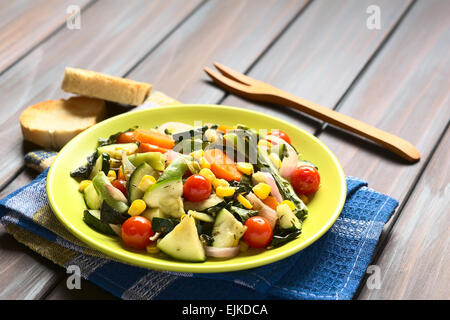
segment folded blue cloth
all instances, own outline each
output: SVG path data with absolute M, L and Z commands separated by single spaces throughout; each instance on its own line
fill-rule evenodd
M 51 212 L 46 195 L 46 185 L 47 169 L 32 182 L 9 195 L 0 201 L 0 221 L 10 233 L 29 247 L 64 267 L 75 265 L 80 267 L 82 276 L 118 297 L 125 299 L 321 299 L 351 299 L 357 289 L 370 261 L 383 227 L 398 204 L 396 200 L 368 188 L 367 183 L 357 178 L 347 177 L 347 199 L 342 212 L 336 222 L 326 234 L 312 245 L 289 258 L 261 267 L 244 271 L 210 274 L 189 274 L 155 271 L 132 266 L 115 261 L 87 247 L 64 230 Z

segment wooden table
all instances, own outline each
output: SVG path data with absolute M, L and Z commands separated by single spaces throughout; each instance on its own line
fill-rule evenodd
M 0 0 L 0 156 L 2 163 L 0 174 L 0 198 L 31 181 L 36 174 L 23 166 L 23 154 L 38 147 L 23 141 L 18 120 L 21 111 L 29 105 L 43 100 L 65 97 L 60 87 L 65 66 L 79 67 L 152 83 L 155 88 L 187 103 L 218 103 L 257 110 L 286 119 L 319 137 L 339 158 L 346 174 L 366 179 L 372 188 L 397 198 L 401 204 L 385 227 L 372 263 L 380 267 L 381 289 L 369 289 L 364 280 L 354 298 L 361 299 L 450 299 L 449 223 L 450 139 L 448 128 L 450 112 L 450 0 L 314 0 L 244 1 L 232 0 L 150 1 L 90 0 L 42 0 L 16 1 Z M 407 139 L 419 148 L 423 160 L 410 165 L 373 144 L 296 112 L 253 103 L 225 93 L 210 83 L 202 70 L 203 65 L 211 66 L 215 60 L 300 96 L 352 116 Z M 67 290 L 66 272 L 14 240 L 0 228 L 0 299 L 110 299 L 114 297 L 89 282 L 82 282 L 82 290 Z M 81 8 L 80 29 L 67 28 L 67 7 L 74 4 Z M 377 10 L 380 14 L 379 29 L 376 24 Z

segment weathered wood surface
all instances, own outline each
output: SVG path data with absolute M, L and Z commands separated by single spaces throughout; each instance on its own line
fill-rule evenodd
M 380 289 L 365 290 L 360 294 L 360 299 L 450 299 L 450 259 L 449 255 L 450 245 L 450 166 L 450 131 L 447 131 L 433 157 L 422 175 L 391 232 L 382 254 L 376 263 L 379 268 L 381 276 Z
M 0 187 L 13 176 L 22 165 L 23 153 L 39 147 L 23 142 L 18 120 L 22 111 L 28 106 L 44 100 L 66 97 L 60 88 L 65 66 L 86 68 L 118 76 L 122 76 L 128 71 L 175 29 L 201 2 L 199 1 L 130 1 L 125 7 L 121 1 L 115 0 L 106 2 L 96 2 L 81 14 L 81 29 L 73 29 L 63 28 L 16 64 L 0 77 L 0 93 L 2 97 L 0 104 L 0 134 L 10 138 L 2 142 L 0 155 L 5 161 L 5 168 L 0 174 Z
M 62 29 L 7 71 L 0 79 L 0 91 L 2 98 L 0 104 L 1 134 L 9 138 L 2 141 L 0 153 L 5 159 L 5 167 L 0 176 L 1 198 L 13 190 L 29 182 L 34 177 L 30 170 L 23 170 L 22 165 L 24 152 L 38 147 L 23 142 L 18 121 L 19 113 L 28 105 L 42 100 L 57 98 L 63 95 L 59 88 L 65 65 L 94 69 L 117 75 L 123 75 L 149 51 L 163 39 L 199 5 L 200 1 L 179 2 L 175 1 L 154 1 L 149 5 L 142 1 L 132 1 L 124 8 L 120 1 L 109 1 L 106 6 L 103 2 L 97 2 L 82 13 L 82 28 L 78 30 Z M 3 247 L 0 251 L 0 260 L 3 265 L 0 280 L 8 284 L 0 293 L 2 299 L 33 299 L 40 298 L 64 276 L 61 269 L 42 259 L 37 259 L 35 254 L 30 250 L 20 245 L 1 228 L 0 232 Z M 14 178 L 16 172 L 21 173 L 11 183 L 5 184 L 10 178 Z M 131 51 L 122 50 L 127 46 Z
M 187 103 L 219 103 L 253 109 L 283 118 L 319 136 L 336 154 L 344 166 L 345 173 L 367 179 L 371 187 L 400 199 L 401 207 L 387 225 L 374 261 L 381 268 L 383 283 L 380 290 L 368 290 L 362 283 L 359 295 L 360 299 L 448 298 L 448 256 L 442 253 L 448 251 L 448 185 L 448 172 L 439 171 L 439 164 L 448 163 L 448 136 L 441 139 L 450 116 L 449 83 L 450 20 L 446 17 L 450 1 L 333 1 L 258 1 L 232 2 L 227 1 L 187 2 L 171 1 L 152 2 L 152 6 L 142 6 L 143 2 L 133 1 L 125 8 L 120 8 L 118 1 L 106 6 L 101 1 L 90 4 L 82 15 L 83 28 L 75 34 L 64 28 L 58 30 L 5 72 L 0 79 L 0 89 L 2 93 L 0 134 L 11 136 L 10 140 L 1 142 L 0 155 L 6 158 L 6 169 L 0 175 L 0 198 L 28 182 L 35 176 L 32 171 L 22 169 L 23 152 L 37 147 L 22 143 L 17 118 L 23 108 L 40 100 L 62 96 L 59 85 L 65 65 L 89 68 L 154 84 L 155 88 Z M 210 83 L 201 66 L 211 65 L 215 60 L 300 96 L 347 114 L 404 137 L 417 145 L 424 156 L 422 161 L 410 166 L 373 144 L 322 124 L 295 111 L 255 104 L 225 93 Z M 68 290 L 65 285 L 65 272 L 24 247 L 0 230 L 2 245 L 0 252 L 3 270 L 0 274 L 0 296 L 9 299 L 33 298 L 62 299 L 108 299 L 112 296 L 88 282 L 83 282 L 81 290 Z M 381 11 L 381 30 L 369 30 L 366 26 L 368 5 L 378 5 Z M 421 219 L 423 211 L 430 210 L 429 219 Z M 422 274 L 426 269 L 434 270 L 429 274 Z M 430 201 L 436 204 L 430 208 L 426 206 Z M 435 219 L 442 223 L 434 226 Z
M 65 25 L 67 16 L 67 8 L 71 5 L 76 4 L 82 10 L 93 2 L 92 0 L 81 0 L 77 1 L 63 0 L 27 0 L 25 1 L 1 1 L 0 6 L 0 74 L 7 68 L 18 61 L 31 50 L 37 47 L 40 42 L 51 36 Z
M 369 181 L 371 187 L 378 191 L 391 195 L 400 201 L 401 207 L 414 187 L 418 178 L 428 161 L 432 151 L 448 123 L 450 112 L 450 98 L 448 88 L 450 88 L 450 22 L 445 13 L 450 9 L 450 2 L 438 1 L 419 1 L 411 10 L 389 42 L 376 58 L 339 107 L 339 111 L 357 118 L 407 139 L 415 145 L 422 152 L 422 160 L 414 165 L 408 164 L 384 150 L 368 142 L 332 128 L 328 128 L 319 136 L 336 154 L 348 175 L 357 176 Z M 380 244 L 381 248 L 386 242 L 386 237 L 401 213 L 401 209 L 391 219 L 385 227 Z M 362 297 L 373 298 L 365 285 L 362 289 Z M 385 257 L 396 253 L 383 250 L 380 254 Z M 422 283 L 422 289 L 431 285 L 430 283 Z
M 311 4 L 308 9 L 289 29 L 249 72 L 250 76 L 271 84 L 290 93 L 330 108 L 335 106 L 370 62 L 393 32 L 411 2 L 407 1 L 368 1 L 316 1 Z M 282 107 L 267 106 L 257 103 L 246 101 L 239 97 L 231 95 L 224 100 L 221 104 L 236 105 L 262 112 L 282 118 L 312 133 L 318 130 L 319 122 L 295 110 Z M 382 29 L 378 30 L 369 30 L 366 26 L 366 8 L 372 4 L 379 5 L 383 14 L 381 20 Z M 236 70 L 245 71 L 242 67 Z

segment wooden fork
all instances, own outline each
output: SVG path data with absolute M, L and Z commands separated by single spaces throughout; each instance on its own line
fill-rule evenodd
M 382 146 L 410 162 L 417 162 L 420 158 L 420 153 L 412 144 L 401 138 L 343 114 L 291 94 L 264 82 L 256 80 L 221 64 L 216 62 L 214 64 L 221 74 L 218 73 L 208 67 L 204 67 L 204 71 L 210 76 L 217 85 L 235 94 L 250 100 L 273 103 L 279 105 L 291 107 L 328 123 L 364 137 Z

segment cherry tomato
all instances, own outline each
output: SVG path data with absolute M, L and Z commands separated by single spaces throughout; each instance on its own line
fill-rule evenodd
M 270 244 L 273 236 L 273 231 L 268 220 L 260 216 L 254 216 L 246 220 L 245 225 L 247 229 L 243 237 L 244 241 L 251 247 L 256 248 L 263 248 Z
M 271 135 L 276 136 L 282 139 L 288 143 L 291 144 L 291 140 L 289 136 L 283 131 L 276 129 L 278 130 L 272 130 L 266 135 Z M 267 140 L 270 140 L 270 138 L 269 136 Z
M 113 186 L 118 189 L 123 193 L 125 197 L 127 196 L 126 185 L 126 181 L 117 179 L 112 182 L 112 184 Z
M 183 187 L 183 192 L 184 198 L 188 200 L 188 201 L 197 202 L 205 200 L 209 198 L 211 191 L 211 183 L 204 177 L 200 175 L 193 175 L 188 177 Z
M 190 170 L 188 168 L 182 178 L 185 179 L 191 176 L 192 176 L 192 174 Z
M 154 231 L 152 229 L 151 222 L 147 218 L 140 216 L 133 216 L 125 221 L 122 225 L 121 231 L 122 239 L 127 246 L 132 247 L 138 249 L 145 249 L 147 245 L 149 245 L 151 241 L 149 238 L 154 235 Z
M 127 131 L 129 132 L 125 132 L 121 134 L 120 134 L 116 141 L 118 143 L 130 143 L 135 142 L 137 141 L 135 137 L 134 131 Z
M 305 165 L 301 165 L 296 168 L 293 172 L 291 178 L 291 183 L 293 187 L 297 194 L 310 194 L 314 193 L 318 190 L 320 182 L 320 176 L 317 170 L 313 166 Z

